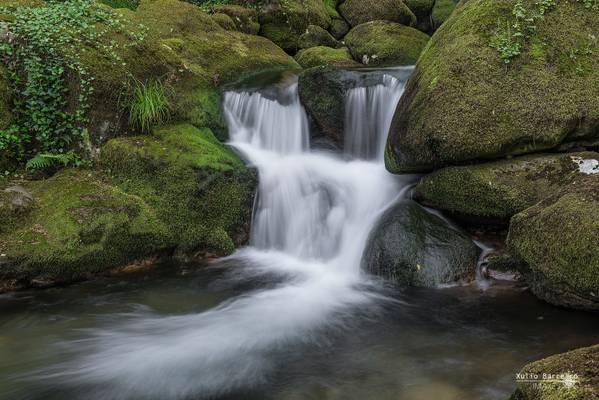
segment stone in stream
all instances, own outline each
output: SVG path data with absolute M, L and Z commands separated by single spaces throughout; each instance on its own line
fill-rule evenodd
M 365 23 L 352 28 L 349 33 L 345 36 L 344 40 L 355 60 L 369 66 L 388 66 L 411 65 L 415 64 L 429 40 L 429 36 L 415 28 L 387 21 L 378 20 Z
M 413 201 L 405 201 L 401 202 L 385 212 L 371 234 L 364 253 L 362 262 L 368 272 L 383 277 L 401 285 L 411 286 L 430 287 L 471 281 L 474 277 L 480 250 L 466 234 L 452 227 L 440 217 L 430 213 Z
M 295 59 L 303 68 L 310 68 L 320 66 L 329 66 L 349 68 L 361 66 L 355 61 L 354 61 L 349 51 L 346 47 L 338 48 L 334 48 L 322 46 L 317 46 L 301 50 L 296 54 Z
M 599 398 L 599 345 L 582 348 L 548 357 L 528 364 L 516 375 L 517 389 L 509 400 L 595 400 Z
M 324 29 L 318 26 L 314 25 L 310 25 L 303 34 L 299 37 L 298 46 L 301 49 L 305 49 L 314 47 L 319 46 L 324 46 L 332 48 L 337 48 L 343 45 L 335 39 L 331 34 Z
M 522 272 L 533 293 L 538 297 L 552 304 L 578 309 L 599 311 L 599 175 L 590 174 L 576 179 L 566 187 L 546 199 L 514 216 L 511 221 L 507 243 L 511 253 L 528 265 L 527 269 Z
M 523 39 L 521 54 L 506 64 L 497 50 L 491 46 L 498 43 L 505 34 L 505 26 L 512 23 L 515 0 L 498 1 L 470 0 L 459 4 L 451 16 L 436 32 L 421 56 L 396 111 L 387 146 L 386 165 L 394 173 L 435 170 L 441 167 L 542 151 L 565 144 L 571 148 L 599 141 L 599 51 L 585 51 L 596 46 L 599 23 L 599 13 L 578 1 L 560 1 L 545 13 L 544 18 L 536 22 L 536 30 Z M 521 3 L 530 14 L 537 6 L 533 0 L 526 0 Z

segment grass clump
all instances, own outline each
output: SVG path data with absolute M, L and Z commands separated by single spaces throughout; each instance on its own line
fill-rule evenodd
M 147 133 L 151 131 L 152 127 L 166 123 L 170 119 L 171 109 L 171 99 L 170 89 L 160 81 L 154 80 L 146 83 L 136 81 L 135 86 L 130 104 L 130 113 L 129 118 L 130 124 L 138 128 Z

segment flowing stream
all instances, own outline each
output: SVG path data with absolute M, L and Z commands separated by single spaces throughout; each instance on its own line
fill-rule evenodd
M 21 372 L 0 386 L 18 399 L 164 399 L 316 399 L 387 398 L 424 399 L 437 389 L 464 399 L 474 399 L 486 390 L 491 399 L 506 393 L 505 372 L 522 361 L 520 353 L 496 380 L 501 383 L 465 384 L 468 390 L 443 387 L 438 372 L 416 376 L 415 370 L 430 371 L 419 364 L 418 351 L 422 351 L 420 362 L 447 362 L 446 368 L 468 370 L 462 364 L 451 366 L 450 356 L 438 351 L 453 345 L 456 353 L 473 351 L 456 337 L 475 307 L 471 304 L 461 308 L 462 291 L 429 294 L 397 295 L 359 269 L 367 238 L 380 214 L 408 189 L 413 177 L 392 176 L 384 169 L 383 152 L 387 131 L 405 82 L 391 73 L 382 73 L 380 83 L 347 91 L 344 154 L 310 149 L 310 131 L 307 116 L 300 103 L 296 80 L 290 78 L 270 91 L 232 91 L 225 93 L 224 110 L 229 127 L 231 143 L 259 173 L 260 181 L 254 213 L 250 245 L 205 271 L 191 274 L 193 279 L 174 277 L 107 289 L 104 294 L 83 296 L 99 310 L 106 306 L 109 311 L 90 315 L 82 311 L 88 303 L 68 297 L 79 289 L 62 289 L 63 302 L 37 296 L 6 298 L 9 320 L 0 320 L 4 326 L 42 326 L 34 311 L 22 314 L 35 304 L 55 318 L 46 322 L 50 331 L 24 340 L 35 349 L 45 349 L 45 357 L 29 356 L 23 365 L 11 358 L 7 368 Z M 478 333 L 465 335 L 473 348 L 496 339 L 484 318 Z M 550 308 L 527 297 L 533 316 Z M 593 330 L 597 325 L 572 311 L 570 318 Z M 556 347 L 589 339 L 582 334 L 575 340 L 566 335 Z M 524 344 L 510 338 L 514 348 L 529 346 L 530 329 Z M 409 302 L 421 298 L 418 308 Z M 447 313 L 436 312 L 444 303 Z M 360 391 L 371 387 L 370 396 Z M 435 348 L 436 358 L 426 348 Z M 533 346 L 533 354 L 544 353 Z M 23 314 L 33 319 L 18 320 Z M 399 386 L 388 386 L 394 379 Z M 63 311 L 55 312 L 58 303 Z

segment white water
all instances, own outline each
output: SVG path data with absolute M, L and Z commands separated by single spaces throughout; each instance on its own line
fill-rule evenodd
M 283 350 L 291 344 L 322 342 L 320 334 L 329 328 L 342 329 L 350 312 L 372 303 L 376 295 L 363 288 L 368 279 L 360 272 L 360 260 L 369 233 L 378 216 L 393 202 L 405 184 L 401 179 L 386 172 L 381 157 L 382 143 L 402 88 L 398 80 L 385 78 L 385 84 L 367 90 L 355 89 L 348 94 L 348 137 L 352 138 L 351 154 L 365 157 L 375 153 L 379 156 L 372 161 L 348 160 L 331 153 L 310 151 L 307 118 L 299 102 L 296 82 L 280 89 L 279 100 L 267 98 L 259 93 L 231 92 L 225 94 L 224 108 L 230 130 L 231 143 L 258 169 L 260 177 L 259 195 L 252 228 L 251 247 L 237 252 L 233 257 L 242 266 L 236 271 L 242 278 L 276 274 L 284 281 L 276 287 L 252 292 L 203 313 L 163 318 L 140 318 L 123 327 L 105 331 L 79 343 L 78 348 L 84 355 L 66 369 L 47 375 L 55 380 L 99 389 L 96 398 L 117 399 L 133 398 L 156 399 L 182 399 L 190 396 L 209 397 L 261 384 L 276 368 L 280 368 L 272 354 Z

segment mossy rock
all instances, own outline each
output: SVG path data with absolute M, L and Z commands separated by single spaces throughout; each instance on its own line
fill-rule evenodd
M 431 17 L 433 24 L 433 28 L 436 29 L 438 28 L 449 18 L 456 7 L 460 0 L 437 0 L 434 2 L 434 6 L 431 13 Z
M 238 31 L 248 34 L 257 35 L 260 29 L 260 24 L 258 21 L 258 14 L 256 10 L 249 8 L 236 5 L 222 4 L 224 5 L 218 5 L 213 8 L 214 12 L 228 15 L 232 20 L 236 26 Z
M 323 0 L 326 9 L 329 15 L 332 19 L 337 19 L 342 18 L 337 10 L 337 4 L 340 2 L 337 0 Z
M 446 23 L 436 32 L 421 56 L 399 104 L 390 130 L 386 159 L 388 169 L 396 173 L 430 170 L 449 165 L 462 164 L 475 160 L 500 158 L 505 156 L 532 153 L 554 148 L 563 143 L 598 140 L 599 130 L 599 51 L 579 57 L 575 61 L 570 58 L 571 52 L 588 44 L 589 36 L 599 34 L 599 12 L 585 8 L 581 2 L 560 2 L 537 23 L 537 28 L 526 41 L 522 54 L 506 65 L 491 44 L 497 37 L 498 29 L 502 29 L 511 18 L 516 0 L 494 1 L 470 0 L 459 5 Z M 534 0 L 524 0 L 523 5 L 529 10 L 535 7 Z M 577 71 L 577 64 L 585 68 Z
M 101 3 L 105 4 L 111 7 L 111 8 L 120 9 L 126 9 L 135 10 L 139 5 L 139 0 L 101 0 Z
M 214 21 L 225 30 L 235 31 L 239 30 L 238 29 L 234 22 L 232 18 L 226 14 L 222 13 L 215 13 L 211 15 L 211 16 Z
M 9 288 L 26 287 L 30 285 L 74 281 L 126 264 L 136 259 L 160 252 L 172 245 L 167 228 L 148 204 L 138 196 L 131 195 L 110 184 L 99 173 L 83 170 L 64 170 L 50 179 L 20 183 L 34 196 L 35 206 L 31 211 L 14 220 L 0 232 L 0 252 L 5 256 L 0 259 L 0 282 Z
M 429 36 L 422 32 L 410 27 L 396 23 L 385 21 L 372 21 L 353 27 L 346 36 L 344 40 L 355 60 L 370 66 L 387 66 L 410 65 L 415 64 L 429 40 Z
M 553 194 L 581 175 L 573 158 L 594 159 L 599 160 L 599 153 L 572 153 L 568 154 L 551 154 L 523 156 L 511 159 L 475 165 L 448 167 L 437 171 L 423 178 L 415 189 L 415 198 L 429 206 L 447 211 L 473 221 L 490 220 L 494 222 L 507 222 L 514 215 L 530 207 Z
M 417 21 L 416 17 L 414 14 L 402 0 L 345 0 L 339 7 L 340 14 L 349 22 L 352 28 L 370 21 L 381 20 L 385 20 L 398 23 L 409 26 L 415 26 Z
M 349 25 L 344 19 L 338 18 L 334 18 L 331 22 L 329 29 L 330 33 L 335 39 L 340 40 L 348 33 L 351 27 Z
M 354 61 L 348 49 L 344 47 L 342 48 L 333 48 L 322 46 L 318 46 L 300 50 L 295 57 L 296 61 L 304 68 L 310 68 L 323 65 L 341 67 L 356 67 L 361 65 Z
M 222 255 L 230 254 L 235 247 L 247 241 L 256 180 L 254 173 L 248 170 L 237 156 L 215 138 L 209 129 L 197 129 L 190 125 L 175 125 L 156 129 L 153 136 L 140 136 L 117 138 L 110 141 L 103 147 L 101 154 L 101 166 L 109 172 L 123 191 L 141 197 L 156 210 L 157 217 L 166 225 L 179 253 L 184 254 L 204 253 Z
M 416 16 L 418 20 L 428 17 L 431 14 L 434 4 L 440 2 L 435 0 L 403 0 L 408 7 Z
M 12 92 L 10 88 L 8 76 L 8 71 L 4 67 L 0 66 L 0 130 L 6 128 L 10 126 L 12 121 L 11 105 Z
M 441 285 L 471 281 L 474 277 L 479 254 L 479 250 L 473 242 L 466 234 L 455 229 L 439 217 L 430 213 L 413 201 L 402 201 L 384 213 L 370 235 L 363 258 L 363 264 L 370 273 L 383 277 L 403 286 L 437 287 Z
M 301 49 L 305 49 L 318 46 L 323 46 L 327 47 L 336 48 L 340 47 L 341 45 L 329 32 L 322 28 L 318 26 L 314 25 L 310 25 L 303 34 L 299 37 L 298 46 Z
M 523 378 L 517 381 L 517 389 L 511 399 L 516 400 L 596 400 L 599 396 L 599 345 L 583 348 L 560 354 L 554 355 L 526 365 L 519 373 Z M 535 375 L 541 377 L 553 374 L 557 379 L 545 379 L 540 382 L 525 382 L 527 376 L 534 377 Z M 528 378 L 529 381 L 535 378 Z
M 529 269 L 524 276 L 532 291 L 536 296 L 550 303 L 567 307 L 599 311 L 599 175 L 590 175 L 576 180 L 556 194 L 514 216 L 511 221 L 507 243 L 511 253 L 526 263 Z
M 294 31 L 285 23 L 266 23 L 261 26 L 260 35 L 265 37 L 270 40 L 286 52 L 293 55 L 298 51 L 300 34 L 299 34 Z

